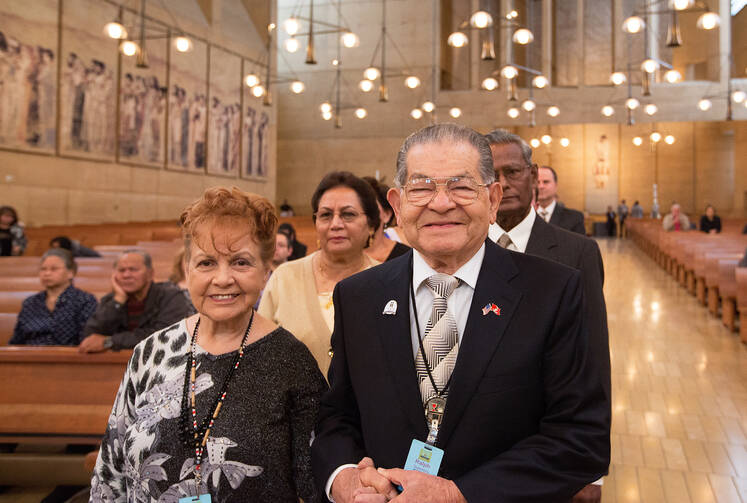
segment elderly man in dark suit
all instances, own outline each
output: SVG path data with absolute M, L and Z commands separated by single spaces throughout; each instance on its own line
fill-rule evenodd
M 558 180 L 557 174 L 553 168 L 549 166 L 540 166 L 537 171 L 538 197 L 538 202 L 537 213 L 546 222 L 579 234 L 586 235 L 584 223 L 584 215 L 579 211 L 568 208 L 561 202 L 557 200 Z
M 519 136 L 503 130 L 496 130 L 485 136 L 491 147 L 496 176 L 506 192 L 515 193 L 515 203 L 503 199 L 498 210 L 496 222 L 490 226 L 489 238 L 508 249 L 541 257 L 572 267 L 580 271 L 586 301 L 584 314 L 589 330 L 589 356 L 605 389 L 608 414 L 610 409 L 610 363 L 606 306 L 603 291 L 604 267 L 597 243 L 593 240 L 546 223 L 542 218 L 538 218 L 531 204 L 532 195 L 537 182 L 537 172 L 531 160 L 532 150 Z M 584 489 L 574 501 L 598 501 L 601 497 L 601 486 L 594 484 Z
M 330 391 L 323 397 L 312 450 L 312 466 L 316 480 L 335 503 L 354 501 L 435 502 L 542 502 L 569 501 L 583 486 L 605 474 L 609 461 L 609 414 L 605 391 L 588 356 L 588 332 L 583 314 L 583 290 L 579 271 L 537 257 L 508 251 L 486 239 L 502 197 L 501 184 L 495 183 L 491 150 L 485 138 L 467 127 L 439 123 L 416 132 L 405 141 L 397 157 L 396 187 L 389 191 L 389 200 L 413 252 L 339 282 L 334 291 L 335 324 L 332 339 L 333 357 L 329 373 Z

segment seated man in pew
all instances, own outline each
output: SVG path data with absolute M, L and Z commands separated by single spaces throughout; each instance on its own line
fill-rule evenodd
M 73 257 L 101 257 L 100 253 L 92 249 L 82 245 L 80 241 L 72 240 L 66 236 L 59 236 L 52 239 L 49 244 L 51 248 L 62 248 L 70 251 Z
M 52 248 L 42 256 L 39 273 L 39 277 L 44 290 L 24 300 L 23 304 L 16 323 L 10 344 L 27 345 L 78 345 L 83 338 L 83 328 L 97 307 L 96 298 L 91 294 L 74 287 L 72 283 L 77 267 L 72 255 L 65 249 Z
M 666 231 L 682 231 L 691 230 L 690 222 L 686 214 L 682 213 L 679 203 L 674 202 L 671 207 L 669 214 L 665 215 L 662 222 L 663 229 Z
M 134 249 L 123 251 L 116 260 L 112 277 L 112 292 L 103 297 L 98 308 L 86 325 L 84 331 L 85 337 L 79 347 L 81 352 L 98 352 L 110 349 L 116 350 L 133 347 L 144 338 L 156 331 L 171 325 L 192 313 L 192 305 L 177 286 L 170 282 L 153 282 L 154 274 L 151 255 L 144 251 Z

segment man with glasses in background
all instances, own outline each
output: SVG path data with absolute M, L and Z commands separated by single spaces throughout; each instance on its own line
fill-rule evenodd
M 334 352 L 329 373 L 330 391 L 323 397 L 312 450 L 312 466 L 317 482 L 334 502 L 381 501 L 436 502 L 567 501 L 586 484 L 604 474 L 609 462 L 609 430 L 606 422 L 604 389 L 588 364 L 579 272 L 532 256 L 508 252 L 486 239 L 502 198 L 501 185 L 495 182 L 490 148 L 485 138 L 471 129 L 453 124 L 436 124 L 408 136 L 398 154 L 394 188 L 388 194 L 399 225 L 414 251 L 339 282 L 334 292 L 335 324 L 331 342 Z

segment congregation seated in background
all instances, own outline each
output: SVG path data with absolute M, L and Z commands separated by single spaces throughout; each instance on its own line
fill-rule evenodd
M 0 256 L 18 256 L 22 255 L 27 245 L 27 239 L 23 227 L 19 222 L 16 210 L 10 206 L 2 206 L 0 209 Z
M 379 226 L 380 218 L 375 193 L 369 184 L 349 172 L 333 172 L 326 175 L 318 185 L 312 197 L 313 219 L 321 249 L 308 256 L 282 265 L 272 274 L 263 293 L 258 312 L 263 316 L 286 328 L 309 347 L 325 376 L 332 358 L 330 338 L 334 322 L 334 313 L 332 295 L 335 285 L 340 281 L 356 273 L 380 263 L 364 253 L 371 235 Z
M 84 331 L 85 337 L 80 345 L 80 352 L 99 352 L 110 348 L 115 350 L 133 348 L 136 344 L 155 331 L 171 325 L 192 313 L 192 305 L 179 288 L 170 282 L 153 282 L 154 273 L 151 256 L 145 251 L 133 249 L 124 251 L 117 259 L 111 281 L 112 292 L 103 297 L 98 308 L 86 325 Z
M 390 260 L 410 251 L 410 247 L 403 244 L 390 238 L 385 234 L 385 230 L 392 225 L 395 219 L 394 211 L 387 199 L 387 194 L 389 187 L 372 177 L 363 177 L 372 187 L 377 197 L 377 201 L 380 217 L 380 223 L 372 237 L 372 241 L 366 252 L 369 256 L 380 262 L 384 262 Z
M 71 239 L 66 236 L 59 236 L 52 239 L 48 245 L 52 248 L 61 248 L 69 251 L 75 257 L 101 257 L 100 253 L 81 244 L 80 241 Z
M 720 233 L 722 228 L 721 224 L 721 220 L 719 216 L 715 214 L 715 210 L 713 206 L 709 204 L 705 209 L 705 214 L 701 216 L 700 223 L 700 229 L 702 232 L 715 234 L 716 233 Z
M 78 345 L 82 340 L 84 326 L 96 309 L 97 302 L 94 296 L 73 286 L 73 279 L 78 268 L 72 256 L 67 250 L 57 249 L 50 249 L 41 258 L 39 273 L 39 278 L 44 290 L 24 300 L 10 344 L 27 345 Z
M 681 212 L 681 209 L 679 203 L 673 203 L 669 214 L 665 215 L 662 222 L 663 229 L 666 231 L 675 231 L 690 230 L 690 222 L 688 216 Z

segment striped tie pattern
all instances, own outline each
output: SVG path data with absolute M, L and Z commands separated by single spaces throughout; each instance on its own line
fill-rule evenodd
M 444 389 L 454 368 L 458 352 L 458 335 L 456 323 L 453 315 L 447 309 L 448 298 L 459 284 L 459 279 L 448 275 L 439 273 L 428 278 L 425 283 L 432 291 L 434 295 L 432 310 L 425 329 L 425 335 L 422 342 L 427 361 L 423 359 L 423 352 L 418 352 L 415 363 L 420 385 L 421 396 L 424 404 L 437 393 L 433 388 L 426 366 L 430 365 L 432 377 L 439 391 Z M 441 396 L 447 396 L 447 390 Z
M 497 243 L 500 247 L 504 248 L 508 248 L 509 245 L 513 244 L 512 240 L 511 239 L 507 233 L 505 233 L 498 239 Z

